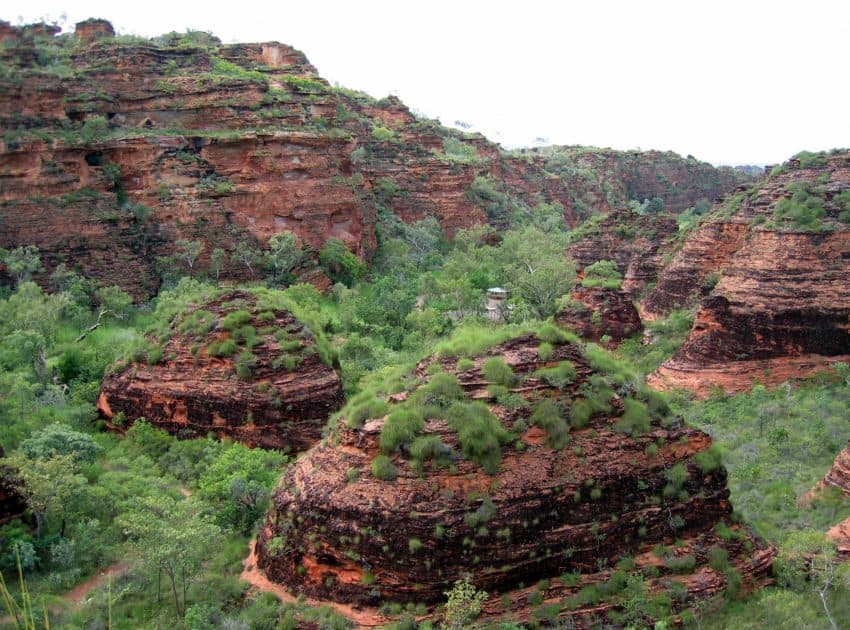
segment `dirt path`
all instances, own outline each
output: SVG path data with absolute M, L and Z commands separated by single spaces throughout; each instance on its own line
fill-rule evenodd
M 243 570 L 239 577 L 248 582 L 254 587 L 261 591 L 270 593 L 287 603 L 298 603 L 298 599 L 290 593 L 281 585 L 271 582 L 257 566 L 256 560 L 255 539 L 250 542 L 250 551 L 249 555 L 243 564 Z M 373 628 L 389 623 L 390 619 L 380 614 L 376 608 L 360 608 L 328 601 L 317 600 L 312 598 L 307 598 L 303 601 L 311 606 L 319 606 L 326 605 L 331 607 L 338 613 L 350 619 L 356 624 L 356 628 Z
M 86 596 L 96 589 L 105 584 L 110 575 L 114 578 L 123 574 L 128 570 L 129 566 L 126 562 L 118 562 L 103 569 L 97 574 L 80 583 L 61 597 L 75 604 L 80 604 L 85 600 Z

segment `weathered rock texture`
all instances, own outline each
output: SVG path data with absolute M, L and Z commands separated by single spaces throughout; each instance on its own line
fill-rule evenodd
M 666 214 L 640 215 L 628 210 L 616 210 L 595 221 L 587 222 L 567 250 L 567 254 L 575 259 L 580 269 L 602 260 L 610 260 L 615 262 L 624 279 L 622 289 L 636 297 L 650 284 L 656 282 L 665 264 L 665 256 L 672 251 L 678 231 L 678 225 L 674 217 Z
M 243 291 L 230 291 L 176 318 L 167 334 L 153 340 L 155 344 L 148 351 L 148 362 L 136 361 L 113 371 L 104 378 L 97 408 L 116 429 L 143 416 L 153 424 L 181 437 L 197 437 L 213 433 L 260 447 L 301 451 L 317 441 L 330 414 L 341 406 L 343 398 L 340 378 L 333 368 L 322 362 L 314 336 L 289 312 Z M 226 346 L 227 340 L 236 341 L 229 351 Z
M 703 297 L 690 335 L 676 355 L 659 370 L 652 382 L 662 387 L 683 386 L 704 393 L 714 384 L 730 391 L 747 388 L 756 378 L 767 384 L 806 375 L 836 360 L 845 360 L 850 353 L 850 251 L 850 229 L 847 224 L 850 183 L 850 153 L 836 153 L 813 160 L 803 166 L 795 159 L 762 183 L 735 195 L 716 211 L 691 235 L 684 247 L 665 270 L 659 282 L 643 303 L 646 313 L 659 315 Z M 810 188 L 819 199 L 823 216 L 804 229 L 782 219 L 777 212 L 780 202 L 803 186 Z
M 724 524 L 731 512 L 725 470 L 715 461 L 709 436 L 666 415 L 649 389 L 633 392 L 621 385 L 617 395 L 609 385 L 613 378 L 594 371 L 576 344 L 558 342 L 549 361 L 538 358 L 539 338 L 529 333 L 506 342 L 474 358 L 473 366 L 458 372 L 456 357 L 432 358 L 418 364 L 413 376 L 420 386 L 390 396 L 389 416 L 367 419 L 361 428 L 352 428 L 342 419 L 330 440 L 313 448 L 288 470 L 280 484 L 258 543 L 258 562 L 270 578 L 297 593 L 328 600 L 368 605 L 384 600 L 435 602 L 462 576 L 471 572 L 476 585 L 492 595 L 485 607 L 487 615 L 509 614 L 527 620 L 535 610 L 533 590 L 521 586 L 552 578 L 541 597 L 546 604 L 557 604 L 554 617 L 572 615 L 580 620 L 617 606 L 618 596 L 582 602 L 576 595 L 581 587 L 608 582 L 619 560 L 634 556 L 637 572 L 659 567 L 648 583 L 654 591 L 670 580 L 681 583 L 688 601 L 720 591 L 727 580 L 723 571 L 707 566 L 707 555 L 714 546 L 724 547 L 748 589 L 768 581 L 773 549 L 752 537 L 742 526 Z M 421 396 L 432 385 L 435 366 L 457 376 L 467 404 L 484 404 L 507 433 L 498 471 L 490 475 L 470 458 L 448 413 L 430 408 L 418 438 L 389 453 L 398 475 L 394 480 L 378 480 L 370 467 L 385 445 L 384 427 L 409 400 L 415 410 L 435 399 Z M 530 415 L 544 400 L 562 405 L 558 422 L 564 422 L 584 400 L 597 400 L 596 410 L 586 424 L 574 417 L 566 446 L 555 428 L 543 429 Z M 524 404 L 510 397 L 494 400 L 481 366 L 491 357 L 503 357 L 520 379 L 511 390 Z M 567 360 L 576 370 L 559 391 L 537 369 L 559 366 Z M 631 433 L 625 425 L 635 413 L 649 413 L 641 395 L 650 401 L 653 419 Z M 415 454 L 428 439 L 445 462 L 417 461 Z M 675 576 L 670 569 L 686 556 L 687 569 Z M 662 550 L 655 546 L 676 541 L 682 546 Z M 557 576 L 576 571 L 575 583 Z M 500 594 L 508 593 L 509 606 L 504 604 Z M 349 406 L 344 413 L 357 414 L 356 407 Z
M 563 326 L 573 330 L 583 338 L 599 341 L 604 337 L 608 338 L 610 346 L 615 346 L 618 342 L 643 330 L 642 322 L 631 295 L 622 290 L 579 286 L 573 290 L 570 303 L 555 316 L 556 321 Z
M 395 98 L 377 101 L 356 92 L 329 87 L 302 53 L 280 42 L 224 45 L 210 35 L 170 35 L 136 42 L 110 37 L 111 26 L 100 19 L 79 23 L 76 36 L 55 34 L 57 29 L 40 25 L 16 27 L 1 23 L 0 127 L 5 131 L 0 149 L 0 247 L 34 245 L 42 250 L 47 274 L 62 261 L 104 284 L 117 284 L 139 298 L 151 295 L 179 252 L 178 239 L 200 240 L 205 247 L 192 272 L 209 272 L 211 252 L 218 246 L 231 253 L 243 241 L 263 248 L 272 233 L 292 230 L 306 246 L 320 249 L 329 237 L 341 238 L 354 253 L 368 260 L 375 248 L 376 205 L 383 205 L 406 221 L 436 216 L 447 232 L 485 222 L 504 227 L 513 207 L 548 202 L 563 204 L 565 220 L 573 225 L 591 211 L 658 195 L 672 211 L 727 190 L 748 176 L 670 154 L 626 152 L 556 147 L 547 153 L 509 155 L 479 135 L 466 136 L 415 116 Z M 499 196 L 498 209 L 469 194 L 472 184 L 482 177 Z M 217 276 L 246 280 L 254 274 L 244 264 L 228 260 Z

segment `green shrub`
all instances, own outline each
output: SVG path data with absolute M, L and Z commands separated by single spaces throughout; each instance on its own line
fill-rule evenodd
M 233 339 L 228 338 L 211 343 L 207 347 L 207 351 L 208 355 L 216 357 L 230 357 L 238 351 L 238 345 Z
M 624 384 L 628 381 L 635 379 L 635 376 L 625 363 L 615 357 L 607 351 L 595 344 L 587 344 L 585 351 L 585 356 L 592 368 L 598 372 L 609 376 L 612 380 L 618 384 Z
M 490 411 L 486 404 L 479 401 L 467 403 L 456 403 L 452 405 L 447 414 L 447 419 L 452 429 L 456 431 L 463 456 L 476 462 L 484 468 L 487 473 L 494 474 L 498 471 L 501 459 L 501 445 L 507 443 L 511 438 L 510 434 Z
M 679 574 L 683 574 L 692 572 L 696 565 L 696 557 L 692 554 L 686 554 L 681 556 L 672 556 L 665 559 L 665 566 L 673 572 Z
M 392 481 L 398 476 L 398 470 L 390 458 L 385 455 L 378 455 L 372 460 L 371 467 L 372 475 L 378 479 L 386 481 Z
M 464 392 L 456 376 L 452 374 L 444 373 L 439 373 L 432 376 L 429 382 L 419 388 L 416 392 L 414 397 L 416 403 L 428 408 L 432 406 L 442 409 L 446 408 L 458 400 L 462 400 L 465 396 Z
M 586 267 L 584 271 L 585 275 L 582 281 L 582 285 L 586 287 L 601 287 L 611 289 L 619 289 L 622 282 L 622 275 L 614 261 L 608 260 L 601 260 Z
M 377 125 L 372 128 L 372 135 L 376 140 L 384 142 L 391 141 L 396 138 L 396 133 L 391 129 L 381 126 Z
M 554 355 L 554 350 L 552 344 L 548 342 L 542 342 L 538 348 L 538 359 L 542 361 L 547 361 L 551 359 Z
M 723 572 L 729 568 L 729 556 L 728 552 L 724 547 L 716 546 L 711 547 L 708 554 L 709 565 L 714 569 Z
M 696 454 L 694 460 L 696 464 L 705 475 L 719 468 L 722 464 L 722 457 L 719 450 L 715 445 L 711 445 L 709 448 Z
M 515 379 L 515 374 L 502 357 L 489 357 L 483 364 L 482 371 L 486 379 L 494 383 L 508 387 L 512 385 Z
M 147 362 L 149 366 L 155 365 L 161 362 L 163 358 L 164 353 L 162 347 L 154 345 L 150 347 L 147 353 Z
M 256 365 L 257 357 L 249 351 L 243 351 L 236 357 L 235 366 L 236 374 L 241 378 L 250 378 L 252 374 L 252 368 Z
M 178 327 L 179 332 L 196 336 L 203 335 L 213 329 L 216 323 L 216 316 L 209 311 L 202 309 L 197 309 L 186 316 L 181 322 Z
M 281 354 L 272 361 L 272 365 L 275 370 L 293 371 L 303 362 L 303 356 L 292 354 Z
M 245 310 L 237 310 L 229 313 L 222 319 L 221 327 L 229 331 L 233 331 L 238 328 L 250 323 L 252 319 L 252 314 Z
M 537 336 L 541 341 L 551 343 L 549 344 L 572 343 L 578 343 L 578 338 L 573 334 L 562 329 L 550 322 L 546 322 L 540 326 L 537 332 Z
M 459 371 L 465 371 L 471 369 L 475 367 L 475 363 L 472 359 L 466 358 L 462 358 L 457 361 L 456 368 Z
M 373 419 L 382 417 L 389 410 L 389 405 L 385 402 L 378 399 L 370 392 L 364 392 L 353 399 L 345 409 L 346 424 L 353 428 L 358 428 L 363 426 L 364 422 L 368 419 Z
M 572 428 L 578 429 L 586 426 L 592 416 L 593 410 L 591 404 L 585 399 L 581 398 L 575 400 L 572 404 L 570 411 L 570 424 Z
M 416 460 L 422 462 L 427 460 L 450 461 L 452 453 L 452 448 L 445 444 L 439 436 L 432 434 L 417 436 L 411 444 L 409 450 L 412 457 Z
M 414 554 L 423 548 L 424 545 L 420 539 L 415 537 L 413 537 L 408 540 L 408 545 L 410 553 Z
M 398 409 L 390 414 L 382 427 L 379 441 L 381 450 L 385 453 L 391 453 L 412 442 L 416 436 L 424 427 L 424 420 L 418 412 L 408 409 Z
M 547 443 L 550 447 L 558 449 L 563 448 L 569 441 L 568 426 L 563 416 L 563 411 L 555 401 L 547 398 L 540 401 L 536 406 L 530 418 L 531 423 L 541 427 L 547 431 Z
M 624 412 L 614 425 L 616 431 L 632 435 L 633 437 L 647 433 L 651 427 L 651 418 L 646 404 L 638 400 L 631 398 L 627 398 L 623 400 Z
M 544 382 L 558 389 L 563 389 L 568 385 L 574 382 L 577 377 L 577 371 L 574 365 L 569 361 L 565 360 L 550 368 L 543 368 L 536 371 L 535 376 L 539 378 Z

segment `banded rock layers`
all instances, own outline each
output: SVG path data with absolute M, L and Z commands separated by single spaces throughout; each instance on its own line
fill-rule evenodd
M 147 351 L 147 362 L 139 359 L 111 372 L 104 378 L 97 408 L 116 427 L 143 417 L 151 423 L 181 437 L 198 437 L 213 433 L 257 446 L 287 450 L 304 450 L 318 440 L 329 415 L 341 406 L 343 398 L 340 378 L 334 369 L 322 361 L 324 350 L 309 329 L 272 297 L 231 290 L 178 316 L 169 329 L 157 337 Z
M 282 479 L 257 545 L 259 564 L 269 578 L 295 592 L 326 600 L 371 606 L 382 600 L 434 603 L 465 573 L 492 596 L 485 605 L 486 614 L 528 619 L 537 603 L 557 604 L 554 617 L 573 615 L 577 620 L 617 608 L 616 587 L 604 597 L 583 599 L 577 594 L 585 586 L 603 586 L 625 578 L 614 566 L 622 562 L 655 592 L 677 581 L 685 601 L 719 592 L 734 571 L 749 589 L 768 580 L 773 549 L 752 537 L 742 526 L 726 523 L 731 512 L 724 468 L 719 466 L 708 435 L 680 424 L 649 389 L 631 390 L 620 375 L 601 372 L 608 355 L 596 348 L 586 357 L 574 343 L 553 340 L 545 361 L 539 355 L 541 339 L 526 333 L 470 358 L 434 357 L 421 362 L 410 376 L 384 386 L 386 401 L 361 397 L 349 403 L 331 437 L 296 462 Z M 522 586 L 549 579 L 541 597 Z M 708 564 L 708 555 L 728 557 L 728 565 Z
M 850 215 L 850 153 L 837 153 L 818 157 L 803 164 L 794 159 L 762 183 L 734 195 L 694 232 L 643 303 L 644 311 L 655 315 L 683 306 L 698 295 L 703 296 L 690 336 L 674 357 L 660 368 L 652 382 L 661 387 L 682 386 L 705 394 L 712 385 L 733 391 L 747 388 L 756 379 L 768 384 L 803 376 L 850 356 Z

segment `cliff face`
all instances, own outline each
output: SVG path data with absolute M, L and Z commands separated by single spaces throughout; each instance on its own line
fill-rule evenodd
M 642 215 L 626 210 L 616 210 L 593 222 L 588 222 L 566 251 L 575 260 L 581 269 L 601 260 L 613 260 L 624 277 L 623 290 L 635 296 L 657 280 L 665 263 L 665 257 L 672 249 L 678 230 L 678 224 L 674 218 L 665 214 Z
M 181 437 L 198 437 L 213 433 L 257 446 L 286 450 L 304 450 L 318 440 L 329 415 L 341 406 L 343 398 L 340 378 L 334 370 L 322 361 L 321 351 L 311 333 L 284 308 L 249 293 L 231 291 L 179 316 L 147 352 L 147 363 L 138 360 L 115 370 L 104 378 L 98 402 L 98 410 L 116 429 L 143 416 L 153 424 Z
M 804 375 L 850 354 L 850 290 L 846 282 L 850 268 L 850 215 L 850 154 L 823 156 L 805 166 L 796 160 L 758 186 L 735 195 L 692 235 L 643 304 L 649 313 L 663 313 L 703 296 L 691 333 L 679 352 L 657 372 L 654 382 L 660 386 L 684 386 L 704 393 L 714 384 L 729 390 L 747 388 L 755 378 L 770 384 Z
M 389 395 L 388 404 L 352 402 L 328 442 L 316 446 L 289 469 L 280 484 L 258 543 L 258 562 L 272 580 L 295 592 L 332 601 L 374 606 L 381 600 L 436 602 L 461 577 L 470 572 L 476 585 L 491 594 L 484 610 L 488 616 L 509 612 L 520 619 L 530 619 L 537 603 L 558 604 L 556 614 L 579 619 L 617 607 L 617 596 L 583 600 L 576 595 L 582 588 L 624 578 L 614 565 L 634 558 L 633 571 L 649 571 L 648 587 L 658 591 L 668 579 L 680 584 L 686 601 L 722 590 L 727 574 L 707 564 L 708 553 L 721 546 L 749 589 L 768 580 L 773 551 L 735 524 L 730 537 L 725 522 L 730 513 L 725 470 L 717 464 L 709 435 L 681 425 L 647 389 L 636 392 L 590 367 L 602 359 L 584 357 L 576 344 L 554 341 L 543 359 L 540 339 L 527 333 L 469 359 L 432 358 L 420 363 L 402 391 Z M 522 586 L 549 579 L 541 596 Z M 493 372 L 501 358 L 511 369 Z M 676 539 L 682 544 L 664 550 Z
M 205 34 L 170 35 L 151 40 L 113 37 L 109 23 L 91 19 L 78 25 L 76 36 L 60 35 L 43 24 L 17 28 L 1 23 L 0 125 L 5 131 L 0 149 L 0 213 L 4 220 L 0 247 L 36 244 L 42 251 L 48 274 L 61 261 L 106 284 L 118 284 L 140 299 L 154 293 L 179 239 L 198 240 L 205 246 L 192 272 L 209 271 L 212 249 L 219 247 L 230 253 L 243 242 L 263 248 L 272 232 L 293 231 L 305 245 L 317 249 L 333 236 L 366 260 L 374 252 L 376 204 L 383 205 L 408 222 L 435 215 L 448 232 L 485 222 L 504 227 L 514 206 L 561 202 L 568 222 L 574 225 L 591 211 L 650 195 L 665 199 L 665 207 L 675 210 L 731 187 L 739 174 L 668 154 L 554 148 L 551 155 L 507 154 L 481 136 L 466 136 L 415 116 L 395 98 L 376 101 L 360 93 L 329 87 L 301 52 L 278 42 L 226 45 Z M 255 272 L 236 261 L 226 262 L 217 274 L 247 280 Z M 485 196 L 470 194 L 475 181 L 484 182 Z
M 573 290 L 571 303 L 555 315 L 555 320 L 561 325 L 576 332 L 580 337 L 599 342 L 605 336 L 608 340 L 608 345 L 612 347 L 622 340 L 643 330 L 641 319 L 630 294 L 620 290 L 578 286 Z

